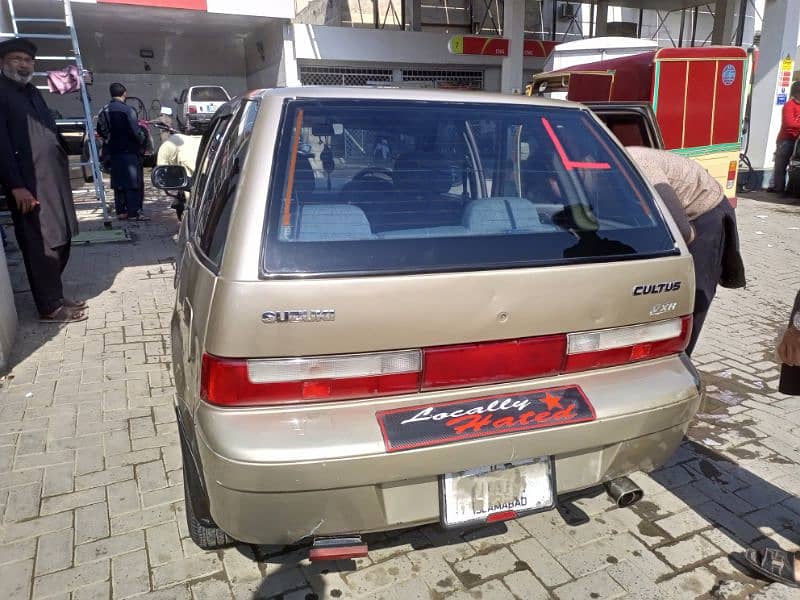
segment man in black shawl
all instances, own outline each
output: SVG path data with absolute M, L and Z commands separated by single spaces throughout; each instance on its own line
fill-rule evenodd
M 36 46 L 25 38 L 14 38 L 0 44 L 0 183 L 9 201 L 17 242 L 22 253 L 33 297 L 42 322 L 70 322 L 86 320 L 85 303 L 67 298 L 63 294 L 61 275 L 69 259 L 71 239 L 79 230 L 71 191 L 66 144 L 57 132 L 55 122 L 40 92 L 32 84 Z

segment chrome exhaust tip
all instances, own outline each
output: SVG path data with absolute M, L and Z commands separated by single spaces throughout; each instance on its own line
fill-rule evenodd
M 643 495 L 643 491 L 640 487 L 627 477 L 621 477 L 605 483 L 605 488 L 608 494 L 618 507 L 621 508 L 630 506 L 642 499 Z

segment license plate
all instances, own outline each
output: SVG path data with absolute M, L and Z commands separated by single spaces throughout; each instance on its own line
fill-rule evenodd
M 555 507 L 554 471 L 551 457 L 542 457 L 482 467 L 456 473 L 448 473 L 440 476 L 441 520 L 444 527 L 459 527 L 470 524 L 506 520 L 534 512 L 549 510 Z

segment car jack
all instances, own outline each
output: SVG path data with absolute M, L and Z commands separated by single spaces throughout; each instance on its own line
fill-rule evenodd
M 310 552 L 309 557 L 311 561 L 338 560 L 366 557 L 368 553 L 368 545 L 364 543 L 359 535 L 349 535 L 351 536 L 319 537 L 314 538 Z

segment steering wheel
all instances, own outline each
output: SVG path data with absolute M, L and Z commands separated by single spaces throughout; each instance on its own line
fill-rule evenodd
M 387 178 L 391 180 L 394 172 L 390 169 L 382 167 L 366 167 L 357 173 L 352 177 L 351 182 L 355 182 L 362 181 L 366 179 L 376 178 L 378 179 Z

